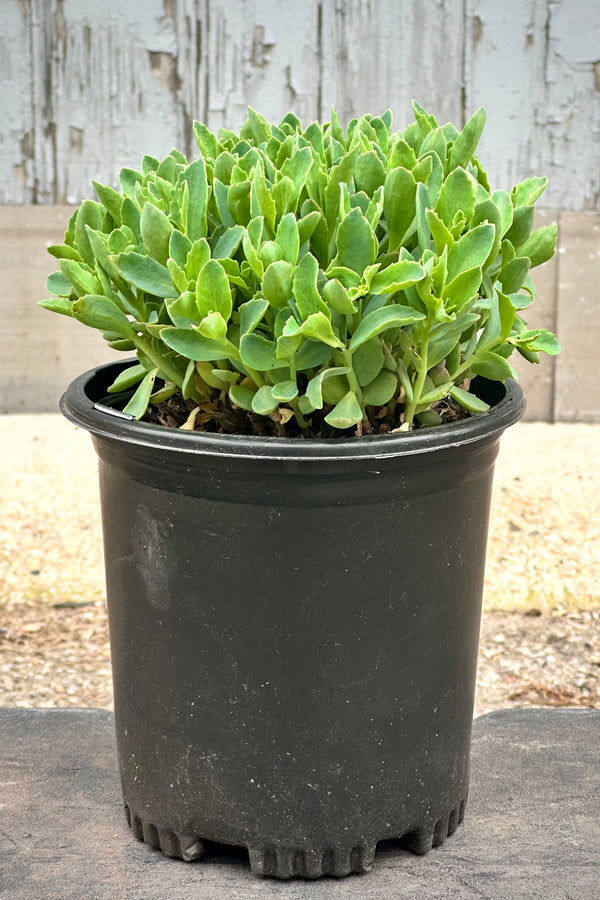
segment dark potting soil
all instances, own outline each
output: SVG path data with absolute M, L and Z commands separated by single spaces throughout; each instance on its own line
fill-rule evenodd
M 229 405 L 224 394 L 217 395 L 199 406 L 192 401 L 185 401 L 179 392 L 159 404 L 150 404 L 142 421 L 168 427 L 222 434 L 311 439 L 323 438 L 332 439 L 370 434 L 375 435 L 389 434 L 400 429 L 404 408 L 402 404 L 389 405 L 382 408 L 367 408 L 368 422 L 343 430 L 331 427 L 325 420 L 328 409 L 318 410 L 305 417 L 308 427 L 303 432 L 293 416 L 287 418 L 288 409 L 277 410 L 269 416 L 258 415 Z M 441 420 L 438 424 L 448 424 L 468 418 L 471 415 L 450 399 L 439 401 L 433 408 Z M 414 429 L 426 427 L 416 419 Z

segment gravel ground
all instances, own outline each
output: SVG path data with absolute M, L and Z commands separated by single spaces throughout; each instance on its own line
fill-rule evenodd
M 554 425 L 526 423 L 515 426 L 504 435 L 496 472 L 486 579 L 476 714 L 508 706 L 600 706 L 600 467 L 600 425 Z M 2 438 L 0 521 L 0 706 L 83 706 L 111 708 L 112 701 L 95 457 L 89 436 L 56 415 L 0 416 Z

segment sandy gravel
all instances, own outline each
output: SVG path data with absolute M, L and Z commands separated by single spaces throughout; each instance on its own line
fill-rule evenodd
M 504 435 L 496 472 L 482 630 L 477 713 L 510 705 L 567 705 L 600 706 L 600 467 L 600 425 L 518 424 Z M 0 416 L 2 443 L 0 517 L 0 706 L 111 706 L 110 662 L 106 621 L 95 456 L 89 436 L 56 415 Z

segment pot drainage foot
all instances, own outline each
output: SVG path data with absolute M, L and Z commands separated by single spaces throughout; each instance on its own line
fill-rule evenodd
M 251 869 L 254 874 L 284 879 L 299 877 L 314 879 L 327 875 L 340 877 L 354 873 L 363 874 L 369 872 L 374 865 L 375 846 L 357 845 L 349 849 L 337 849 L 314 850 L 283 848 L 248 848 Z
M 435 822 L 432 826 L 427 826 L 416 829 L 403 836 L 401 843 L 403 847 L 418 855 L 424 855 L 434 848 L 439 846 L 450 836 L 455 832 L 458 826 L 464 820 L 466 797 L 448 813 Z
M 186 861 L 194 861 L 203 856 L 205 852 L 204 842 L 194 835 L 175 832 L 169 829 L 162 829 L 144 820 L 139 816 L 131 812 L 130 808 L 125 804 L 125 810 L 127 821 L 135 837 L 155 849 L 160 850 L 170 857 L 180 858 Z

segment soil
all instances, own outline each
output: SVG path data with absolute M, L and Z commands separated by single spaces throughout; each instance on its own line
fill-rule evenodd
M 294 439 L 339 439 L 366 434 L 379 435 L 401 430 L 404 405 L 390 405 L 379 408 L 367 407 L 368 422 L 346 429 L 333 428 L 324 420 L 330 407 L 315 411 L 306 418 L 307 427 L 302 431 L 288 408 L 283 405 L 268 416 L 258 415 L 230 405 L 224 393 L 215 392 L 213 398 L 199 406 L 193 402 L 184 400 L 179 392 L 159 404 L 150 404 L 142 421 L 169 427 L 223 434 L 250 435 L 265 437 L 282 437 Z M 469 413 L 449 398 L 439 402 L 428 413 L 429 417 L 437 420 L 435 425 L 448 424 L 470 417 Z M 418 417 L 415 421 L 415 430 L 435 423 L 421 422 Z

